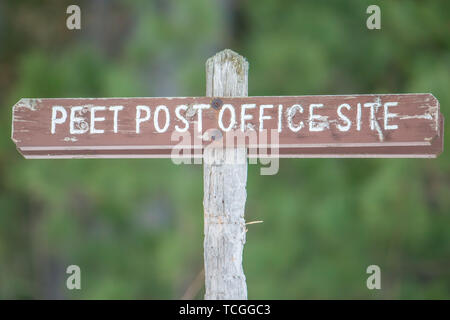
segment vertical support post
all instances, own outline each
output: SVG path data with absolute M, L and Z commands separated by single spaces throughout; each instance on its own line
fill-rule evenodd
M 247 300 L 247 287 L 242 265 L 243 249 L 246 237 L 244 213 L 246 198 L 247 166 L 247 152 L 245 147 L 236 147 L 234 148 L 205 148 L 204 155 L 204 252 L 205 278 L 205 299 L 219 300 L 226 299 Z M 245 58 L 227 48 L 206 61 L 206 95 L 212 97 L 240 97 L 248 95 L 248 63 Z

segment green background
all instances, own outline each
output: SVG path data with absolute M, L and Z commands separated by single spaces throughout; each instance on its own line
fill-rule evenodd
M 201 96 L 205 94 L 205 60 L 220 50 L 230 48 L 246 57 L 250 63 L 249 95 L 280 95 L 430 92 L 439 99 L 444 116 L 448 115 L 450 102 L 450 1 L 354 1 L 222 1 L 200 0 L 178 1 L 0 1 L 0 298 L 175 299 L 183 297 L 190 286 L 201 285 L 186 296 L 201 299 L 204 293 L 200 273 L 203 267 L 203 182 L 201 165 L 175 165 L 169 160 L 23 160 L 10 138 L 12 107 L 20 98 L 162 96 Z M 277 176 L 260 176 L 260 165 L 249 165 L 246 221 L 263 220 L 261 224 L 249 225 L 244 253 L 244 267 L 250 299 L 411 299 L 450 298 L 450 155 L 446 151 L 437 159 L 283 159 Z M 70 32 L 66 27 L 66 7 L 74 2 L 81 6 L 82 30 Z M 66 288 L 66 267 L 72 264 L 81 266 L 82 289 L 70 291 Z M 381 30 L 368 30 L 366 9 L 372 3 L 381 7 Z M 373 263 L 381 268 L 381 290 L 368 290 L 366 268 Z

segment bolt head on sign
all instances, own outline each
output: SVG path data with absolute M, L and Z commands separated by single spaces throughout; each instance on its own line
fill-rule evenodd
M 296 158 L 313 157 L 418 157 L 433 158 L 443 151 L 443 120 L 437 99 L 431 94 L 397 94 L 371 95 L 241 97 L 108 98 L 22 99 L 13 107 L 12 128 L 12 138 L 21 154 L 26 158 L 148 158 L 201 157 L 204 149 L 210 145 L 232 147 L 246 145 L 249 149 L 249 156 L 286 157 Z

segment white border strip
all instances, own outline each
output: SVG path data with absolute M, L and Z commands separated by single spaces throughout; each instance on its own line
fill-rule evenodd
M 47 150 L 51 151 L 66 150 L 155 150 L 162 149 L 160 150 L 173 149 L 201 149 L 207 147 L 209 144 L 203 146 L 193 145 L 169 145 L 153 146 L 145 145 L 141 146 L 137 145 L 135 146 L 131 145 L 127 146 L 59 146 L 39 147 L 27 147 L 21 146 L 19 150 L 26 151 L 43 151 Z M 369 143 L 334 143 L 312 144 L 287 144 L 277 145 L 273 144 L 263 145 L 254 145 L 256 144 L 246 145 L 247 148 L 316 148 L 339 147 L 406 147 L 427 146 L 431 146 L 432 142 L 404 142 L 400 143 L 394 142 L 387 142 L 381 143 L 377 142 Z M 231 145 L 235 147 L 239 145 Z
M 202 158 L 202 155 L 179 156 L 165 155 L 142 155 L 138 154 L 134 155 L 25 155 L 23 156 L 27 159 L 144 159 L 148 158 L 167 159 L 185 159 Z M 288 155 L 270 156 L 266 155 L 262 156 L 254 155 L 248 155 L 248 158 L 284 158 L 288 159 L 295 158 L 436 158 L 436 155 L 432 154 L 357 154 L 347 155 L 325 154 L 316 155 L 313 154 L 309 155 Z

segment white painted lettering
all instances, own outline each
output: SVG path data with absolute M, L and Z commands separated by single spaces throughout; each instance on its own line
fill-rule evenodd
M 55 134 L 55 130 L 56 124 L 61 124 L 65 122 L 67 118 L 67 113 L 64 107 L 60 106 L 53 106 L 52 110 L 51 129 L 51 134 Z M 59 118 L 57 118 L 57 114 L 58 112 L 62 114 L 63 115 Z
M 233 105 L 229 104 L 224 104 L 221 109 L 219 113 L 218 124 L 221 130 L 225 131 L 223 132 L 227 132 L 229 131 L 235 126 L 236 122 L 236 114 Z M 230 112 L 230 123 L 228 127 L 226 128 L 224 127 L 223 120 L 223 115 L 226 109 L 228 109 Z
M 170 115 L 167 106 L 163 105 L 159 105 L 155 110 L 154 119 L 154 126 L 157 132 L 160 133 L 166 132 L 170 124 Z M 166 121 L 163 128 L 160 128 L 159 123 L 159 114 L 161 110 L 165 110 L 164 111 L 166 114 Z
M 124 107 L 119 105 L 117 106 L 111 106 L 110 105 L 109 110 L 114 112 L 113 119 L 113 132 L 116 133 L 118 132 L 118 112 L 122 110 L 123 110 Z
M 338 107 L 337 111 L 338 115 L 346 124 L 347 125 L 343 126 L 340 124 L 337 125 L 337 127 L 340 131 L 344 131 L 344 132 L 349 130 L 351 126 L 351 122 L 349 118 L 343 114 L 342 113 L 341 109 L 344 108 L 348 109 L 346 110 L 351 110 L 351 106 L 348 104 L 342 104 Z
M 91 108 L 90 127 L 90 134 L 99 134 L 104 133 L 104 130 L 102 129 L 96 129 L 95 126 L 95 122 L 98 122 L 105 121 L 105 117 L 96 117 L 95 114 L 96 111 L 102 111 L 106 110 L 106 107 L 104 106 L 94 106 L 92 107 Z
M 179 132 L 186 132 L 189 128 L 189 123 L 186 119 L 180 112 L 180 110 L 182 110 L 186 111 L 188 108 L 188 106 L 186 105 L 178 105 L 175 110 L 176 117 L 179 119 L 185 124 L 184 128 L 181 128 L 177 125 L 175 125 L 175 130 Z
M 259 131 L 262 131 L 264 126 L 263 127 L 263 122 L 264 120 L 268 120 L 272 119 L 272 116 L 264 116 L 264 110 L 267 109 L 273 109 L 274 106 L 271 104 L 269 105 L 260 105 L 259 114 Z
M 254 109 L 256 106 L 256 104 L 242 104 L 241 107 L 241 131 L 244 132 L 245 130 L 245 121 L 253 119 L 253 116 L 251 115 L 246 114 L 246 110 L 249 109 Z
M 389 125 L 388 123 L 388 119 L 390 118 L 394 118 L 398 115 L 395 113 L 389 113 L 389 107 L 393 107 L 398 105 L 398 102 L 386 102 L 384 105 L 384 129 L 387 130 L 394 130 L 398 129 L 398 125 Z
M 142 122 L 147 121 L 150 119 L 151 113 L 150 107 L 149 107 L 145 105 L 139 105 L 137 106 L 136 107 L 136 133 L 139 134 L 140 132 L 140 125 Z M 146 115 L 144 118 L 141 118 L 141 111 L 145 111 Z
M 303 107 L 299 104 L 293 104 L 287 111 L 287 120 L 289 129 L 293 132 L 297 132 L 301 130 L 304 126 L 303 120 L 302 122 L 301 120 L 297 126 L 296 127 L 293 123 L 293 119 L 297 110 L 301 113 L 303 113 L 304 112 Z

